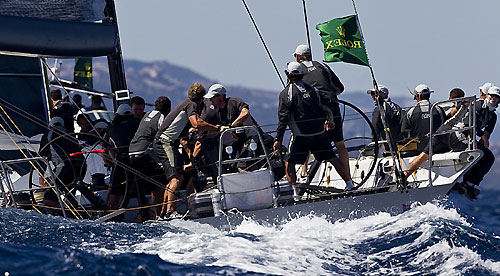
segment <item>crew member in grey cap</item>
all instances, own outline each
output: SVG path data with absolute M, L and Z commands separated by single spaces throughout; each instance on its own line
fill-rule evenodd
M 307 45 L 298 45 L 294 53 L 293 54 L 297 62 L 301 64 L 302 69 L 304 73 L 302 81 L 318 89 L 323 103 L 332 111 L 334 122 L 334 128 L 328 131 L 327 132 L 329 138 L 335 145 L 341 162 L 340 167 L 336 166 L 335 167 L 338 173 L 340 170 L 349 172 L 349 159 L 348 152 L 345 146 L 343 134 L 342 121 L 340 109 L 337 96 L 345 90 L 343 85 L 337 76 L 328 65 L 314 60 L 313 62 L 310 49 Z
M 417 148 L 417 152 L 421 153 L 427 145 L 429 140 L 430 114 L 431 103 L 429 102 L 430 94 L 434 92 L 425 84 L 419 84 L 414 91 L 414 98 L 417 102 L 414 106 L 409 109 L 404 119 L 402 130 L 409 134 L 409 138 L 418 140 Z M 445 113 L 441 107 L 437 106 L 434 110 L 432 115 L 434 132 L 444 123 Z

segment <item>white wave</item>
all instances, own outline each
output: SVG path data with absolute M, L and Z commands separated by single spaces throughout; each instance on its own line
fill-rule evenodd
M 156 254 L 162 259 L 173 263 L 218 266 L 231 266 L 247 271 L 289 275 L 347 273 L 354 267 L 370 269 L 374 267 L 373 275 L 387 273 L 411 275 L 416 273 L 405 272 L 402 264 L 384 265 L 397 255 L 413 252 L 419 256 L 408 264 L 420 267 L 427 267 L 430 271 L 433 263 L 428 261 L 429 256 L 433 256 L 438 268 L 431 270 L 439 274 L 450 275 L 454 272 L 460 272 L 461 267 L 470 262 L 494 272 L 500 272 L 500 264 L 489 260 L 482 260 L 480 255 L 469 249 L 450 245 L 445 242 L 440 242 L 423 250 L 421 245 L 430 240 L 439 227 L 432 223 L 436 221 L 449 221 L 464 227 L 470 227 L 466 220 L 454 209 L 449 209 L 429 203 L 396 216 L 383 213 L 354 220 L 344 220 L 331 223 L 323 218 L 310 215 L 294 219 L 282 225 L 276 226 L 264 226 L 250 220 L 245 221 L 231 232 L 222 232 L 209 226 L 187 221 L 173 221 L 168 224 L 178 230 L 166 232 L 163 236 L 120 249 L 120 253 L 126 252 Z M 374 253 L 367 252 L 367 245 L 393 238 L 406 238 L 401 233 L 416 236 L 414 240 L 405 240 L 402 244 Z

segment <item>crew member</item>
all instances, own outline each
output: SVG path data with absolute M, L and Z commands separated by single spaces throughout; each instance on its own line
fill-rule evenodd
M 117 109 L 115 117 L 108 128 L 106 134 L 105 138 L 113 148 L 108 150 L 109 154 L 113 157 L 114 164 L 112 173 L 111 186 L 106 196 L 108 205 L 111 209 L 115 209 L 119 208 L 126 191 L 126 185 L 130 177 L 128 166 L 130 165 L 129 158 L 129 145 L 138 127 L 137 122 L 133 118 L 131 107 L 127 104 L 121 104 Z
M 416 139 L 418 140 L 417 149 L 418 153 L 422 152 L 428 143 L 429 140 L 430 116 L 429 112 L 432 104 L 429 102 L 430 96 L 434 91 L 430 90 L 428 86 L 424 84 L 419 84 L 414 91 L 414 98 L 418 103 L 408 110 L 404 119 L 402 129 L 409 134 L 409 138 Z M 439 106 L 434 109 L 432 116 L 433 120 L 433 132 L 435 132 L 444 121 L 444 111 Z
M 485 83 L 481 86 L 479 88 L 480 95 L 480 99 L 485 99 L 488 91 L 492 86 L 495 86 L 491 83 L 487 82 Z
M 74 126 L 73 111 L 72 107 L 70 103 L 62 100 L 62 95 L 61 90 L 57 89 L 51 91 L 51 98 L 53 107 L 51 113 L 51 118 L 57 117 L 61 117 L 64 121 L 64 127 L 68 133 L 74 133 Z
M 195 83 L 189 87 L 187 99 L 175 107 L 167 116 L 161 125 L 155 137 L 154 150 L 162 162 L 166 177 L 169 179 L 165 201 L 167 202 L 166 207 L 162 209 L 161 216 L 166 219 L 173 219 L 183 217 L 175 209 L 175 203 L 174 205 L 175 196 L 174 192 L 180 189 L 181 184 L 183 180 L 183 161 L 178 150 L 180 143 L 180 138 L 186 137 L 190 128 L 209 131 L 220 131 L 221 128 L 208 123 L 199 117 L 203 106 L 203 97 L 206 93 L 206 89 L 200 83 Z
M 143 187 L 151 193 L 151 197 L 155 210 L 156 216 L 159 217 L 161 213 L 164 194 L 164 188 L 158 186 L 158 183 L 167 183 L 163 169 L 155 159 L 157 159 L 152 150 L 152 144 L 159 127 L 171 109 L 171 102 L 168 97 L 160 96 L 155 102 L 155 110 L 146 113 L 142 119 L 136 132 L 130 144 L 129 153 L 131 165 L 135 170 L 140 172 L 140 175 L 136 175 L 136 179 L 140 183 L 140 187 Z M 154 179 L 157 183 L 152 183 L 149 179 Z
M 145 109 L 145 101 L 142 97 L 138 96 L 135 96 L 130 99 L 131 108 L 134 118 L 139 119 L 139 120 L 142 119 L 145 113 L 144 111 Z
M 382 121 L 381 114 L 379 107 L 382 107 L 385 112 L 385 117 L 387 125 L 390 131 L 391 139 L 395 146 L 397 141 L 401 140 L 403 137 L 401 130 L 401 125 L 403 118 L 403 112 L 400 106 L 393 102 L 391 100 L 388 96 L 389 92 L 388 88 L 382 85 L 378 85 L 379 97 L 378 96 L 379 101 L 377 105 L 377 100 L 376 93 L 375 89 L 371 89 L 367 90 L 367 93 L 370 94 L 375 105 L 375 108 L 372 114 L 372 123 L 374 127 L 379 140 L 386 140 L 386 137 Z
M 489 89 L 485 99 L 479 99 L 474 103 L 474 107 L 476 119 L 476 133 L 480 138 L 478 143 L 478 148 L 482 150 L 484 154 L 482 158 L 470 169 L 464 177 L 464 182 L 459 185 L 459 191 L 464 192 L 469 199 L 474 200 L 480 192 L 473 187 L 479 185 L 485 175 L 491 168 L 495 159 L 493 154 L 489 149 L 489 139 L 495 125 L 497 117 L 495 111 L 500 101 L 500 88 L 494 86 Z M 466 131 L 459 131 L 443 134 L 438 133 L 455 129 L 460 129 L 468 125 L 469 122 L 468 105 L 463 103 L 457 103 L 457 112 L 437 130 L 438 135 L 433 137 L 433 153 L 442 153 L 450 150 L 455 151 L 462 151 L 466 149 L 469 140 L 469 136 Z M 406 178 L 410 175 L 429 159 L 429 147 L 427 146 L 422 153 L 411 162 L 406 173 Z
M 439 106 L 443 109 L 445 116 L 445 121 L 451 118 L 457 111 L 456 104 L 458 103 L 454 102 L 450 102 L 448 103 L 440 104 Z M 462 89 L 458 88 L 455 88 L 450 91 L 449 96 L 449 100 L 465 97 L 465 93 Z
M 333 117 L 330 109 L 322 104 L 318 90 L 307 84 L 302 81 L 303 73 L 303 69 L 298 62 L 290 62 L 287 67 L 286 73 L 288 80 L 288 84 L 280 94 L 278 116 L 279 122 L 277 130 L 277 135 L 273 147 L 275 151 L 281 150 L 281 144 L 287 125 L 292 129 L 292 141 L 289 148 L 289 155 L 286 167 L 286 173 L 287 179 L 292 185 L 294 192 L 294 196 L 298 196 L 298 190 L 296 184 L 297 179 L 295 171 L 295 164 L 303 164 L 305 161 L 309 152 L 313 154 L 318 161 L 328 160 L 335 165 L 339 165 L 340 161 L 335 155 L 325 130 L 328 130 L 333 127 Z M 346 189 L 352 189 L 352 183 L 350 180 L 349 172 L 341 170 L 339 173 L 346 183 Z
M 344 142 L 342 121 L 340 109 L 337 96 L 344 91 L 344 86 L 336 75 L 329 66 L 323 63 L 312 60 L 310 48 L 306 45 L 298 45 L 294 53 L 294 56 L 297 62 L 300 62 L 303 73 L 302 81 L 307 84 L 312 86 L 319 90 L 322 102 L 333 112 L 333 122 L 335 127 L 327 132 L 330 139 L 334 143 L 339 155 L 340 163 L 334 166 L 339 175 L 342 171 L 350 173 L 349 164 L 349 155 Z

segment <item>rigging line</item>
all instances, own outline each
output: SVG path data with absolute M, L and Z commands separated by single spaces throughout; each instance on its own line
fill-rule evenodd
M 0 123 L 0 126 L 10 139 L 16 146 L 25 158 L 28 159 L 28 158 L 26 155 L 12 137 L 7 131 L 3 125 L 3 124 Z M 33 164 L 31 160 L 29 162 L 44 180 L 46 180 L 44 176 L 40 172 L 37 167 Z M 72 209 L 65 203 L 66 207 L 73 213 Z M 1 114 L 0 115 L 0 116 L 4 117 Z
M 11 118 L 3 107 L 0 104 L 0 108 L 9 120 L 19 133 L 20 135 L 25 141 L 30 148 L 31 149 L 27 151 L 30 152 L 30 156 L 33 157 L 33 156 L 31 153 L 31 151 L 35 152 L 33 145 L 30 142 L 27 138 L 22 132 L 17 125 Z M 5 123 L 9 128 L 10 129 L 12 134 L 16 134 L 15 133 L 12 128 L 7 122 L 3 116 L 4 115 L 0 115 Z
M 82 108 L 79 107 L 70 96 L 70 94 L 66 88 L 64 86 L 56 74 L 52 70 L 52 69 L 46 62 L 44 58 L 40 57 L 40 60 L 46 68 L 54 77 L 54 78 L 57 82 L 63 89 L 66 93 L 71 104 L 77 106 L 78 110 L 83 113 Z M 89 124 L 92 125 L 93 125 L 91 119 L 86 116 L 84 116 L 84 117 Z M 98 132 L 98 136 L 101 138 L 104 138 L 99 134 Z
M 267 54 L 270 59 L 279 78 L 284 88 L 286 86 L 284 81 L 281 75 L 280 74 L 278 69 L 274 61 L 266 44 L 260 32 L 252 15 L 247 5 L 245 0 L 242 0 L 244 6 L 252 22 L 265 49 Z
M 384 102 L 380 107 L 379 100 L 378 86 L 377 84 L 372 66 L 371 65 L 370 60 L 368 56 L 368 52 L 366 48 L 366 44 L 359 19 L 359 17 L 356 6 L 355 1 L 356 0 L 352 0 L 353 7 L 355 12 L 355 17 L 358 28 L 360 32 L 361 38 L 365 47 L 365 51 L 367 58 L 368 62 L 368 66 L 370 70 L 373 82 L 374 89 L 377 91 L 376 96 L 377 94 L 377 99 L 376 103 L 380 110 L 383 110 L 384 112 L 380 112 L 381 117 L 385 135 L 388 142 L 389 140 L 389 149 L 394 163 L 397 163 L 396 168 L 397 168 L 395 172 L 397 180 L 399 181 L 403 189 L 406 190 L 407 186 L 406 178 L 401 175 L 403 171 L 401 165 L 400 167 L 400 162 L 396 162 L 396 158 L 400 161 L 398 155 L 397 157 L 393 148 L 392 141 L 389 128 L 388 129 L 387 122 L 385 117 L 385 106 Z
M 310 37 L 308 22 L 308 19 L 306 9 L 306 4 L 305 0 L 302 0 L 303 6 L 304 17 L 305 21 L 305 25 L 307 37 L 308 44 L 311 57 L 312 57 L 312 51 Z

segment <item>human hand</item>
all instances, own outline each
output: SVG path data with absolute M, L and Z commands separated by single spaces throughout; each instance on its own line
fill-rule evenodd
M 325 121 L 324 128 L 328 131 L 333 130 L 335 127 L 335 123 L 331 121 Z
M 280 152 L 281 148 L 282 144 L 281 146 L 281 141 L 276 140 L 275 142 L 274 140 L 273 149 L 275 151 Z

